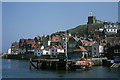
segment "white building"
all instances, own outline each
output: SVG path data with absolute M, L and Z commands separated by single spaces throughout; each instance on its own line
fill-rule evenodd
M 102 32 L 103 32 L 104 29 L 103 28 L 99 28 L 99 31 Z
M 44 54 L 43 53 L 44 46 L 40 46 L 40 47 L 35 49 L 34 52 L 35 57 L 36 56 L 40 56 Z
M 37 49 L 34 51 L 34 55 L 37 56 L 41 56 L 43 54 L 43 50 L 41 49 Z
M 18 51 L 19 53 L 24 54 L 26 52 L 26 48 L 19 48 Z
M 100 54 L 104 53 L 104 46 L 100 45 L 99 46 L 99 54 L 102 55 Z
M 64 53 L 64 48 L 63 50 L 62 46 L 58 45 L 60 46 L 52 46 L 49 51 L 51 58 L 57 58 L 59 54 L 60 53 Z
M 58 45 L 60 46 L 56 46 L 48 47 L 40 46 L 39 48 L 35 49 L 34 54 L 36 56 L 46 55 L 50 55 L 51 58 L 57 58 L 59 54 L 60 53 L 64 53 L 64 48 L 63 50 L 62 46 Z
M 11 48 L 8 49 L 8 54 L 11 54 Z
M 48 46 L 52 45 L 51 44 L 51 41 L 48 41 Z
M 104 32 L 107 34 L 117 34 L 118 26 L 117 24 L 113 23 L 105 23 L 104 26 Z
M 49 49 L 43 49 L 43 54 L 41 55 L 50 55 L 50 53 Z

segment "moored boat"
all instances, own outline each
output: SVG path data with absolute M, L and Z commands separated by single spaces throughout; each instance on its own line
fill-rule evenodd
M 80 58 L 80 60 L 76 61 L 74 65 L 73 64 L 74 69 L 88 69 L 92 67 L 92 63 L 87 61 L 88 60 L 84 58 Z

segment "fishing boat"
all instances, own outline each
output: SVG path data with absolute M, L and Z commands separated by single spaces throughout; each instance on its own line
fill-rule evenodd
M 88 60 L 84 58 L 80 58 L 80 60 L 76 61 L 75 64 L 73 64 L 74 69 L 88 69 L 92 67 L 92 63 L 87 61 Z

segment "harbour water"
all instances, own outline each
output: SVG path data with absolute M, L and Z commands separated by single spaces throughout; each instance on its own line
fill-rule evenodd
M 29 61 L 25 60 L 19 60 L 5 59 L 0 59 L 1 60 L 2 60 L 2 78 L 120 78 L 120 69 L 116 69 L 110 68 L 103 66 L 94 66 L 91 70 L 87 70 L 71 71 L 66 71 L 50 70 L 34 70 L 36 69 L 29 70 Z

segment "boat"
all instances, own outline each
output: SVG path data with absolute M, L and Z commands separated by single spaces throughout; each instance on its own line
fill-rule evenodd
M 73 64 L 74 69 L 88 69 L 92 67 L 92 63 L 87 61 L 88 60 L 84 58 L 80 58 L 80 60 L 76 61 L 75 64 Z

